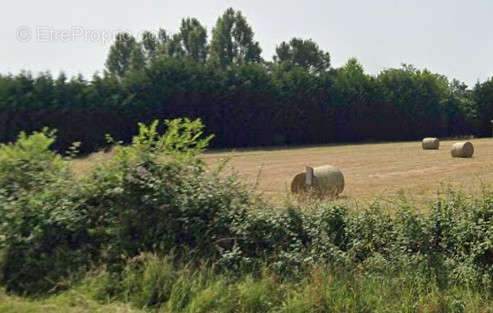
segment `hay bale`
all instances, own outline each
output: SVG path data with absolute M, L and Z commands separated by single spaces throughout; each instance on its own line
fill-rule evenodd
M 307 191 L 309 187 L 306 184 L 306 176 L 304 172 L 297 174 L 293 179 L 291 183 L 291 192 L 296 194 L 303 193 Z
M 452 157 L 471 158 L 474 152 L 474 148 L 472 144 L 472 143 L 465 141 L 467 142 L 460 142 L 454 143 L 452 147 L 451 152 Z
M 291 192 L 297 194 L 304 193 L 309 191 L 313 192 L 319 196 L 327 196 L 325 195 L 336 196 L 343 192 L 345 184 L 342 172 L 337 168 L 330 165 L 318 167 L 313 168 L 313 174 L 311 187 L 307 182 L 307 173 L 298 173 L 293 179 L 291 185 Z
M 440 143 L 438 138 L 432 138 L 428 137 L 430 138 L 424 138 L 422 141 L 422 148 L 425 150 L 438 150 L 439 148 Z

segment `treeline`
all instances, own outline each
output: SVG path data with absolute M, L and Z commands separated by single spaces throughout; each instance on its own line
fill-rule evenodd
M 341 68 L 331 67 L 329 53 L 324 51 L 313 41 L 296 38 L 279 44 L 271 61 L 262 59 L 259 43 L 254 40 L 254 33 L 242 13 L 229 8 L 217 21 L 209 41 L 207 29 L 197 20 L 192 18 L 183 19 L 178 33 L 171 34 L 162 29 L 157 33 L 145 32 L 141 39 L 125 33 L 117 35 L 109 52 L 104 71 L 87 80 L 80 76 L 68 79 L 63 73 L 56 78 L 45 72 L 35 77 L 27 72 L 16 75 L 0 75 L 0 142 L 13 141 L 21 130 L 34 131 L 46 126 L 58 129 L 57 148 L 64 149 L 75 141 L 81 141 L 83 152 L 93 151 L 105 145 L 105 133 L 127 143 L 136 132 L 136 123 L 157 119 L 181 117 L 201 118 L 207 127 L 207 132 L 216 134 L 213 147 L 230 147 L 272 145 L 317 144 L 335 142 L 378 140 L 410 140 L 427 136 L 490 135 L 493 116 L 493 78 L 471 88 L 456 80 L 448 80 L 445 76 L 417 69 L 410 65 L 385 70 L 376 76 L 366 74 L 356 59 L 351 59 Z

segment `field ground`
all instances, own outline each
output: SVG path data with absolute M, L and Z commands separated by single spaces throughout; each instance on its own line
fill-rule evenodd
M 436 198 L 437 194 L 445 192 L 450 186 L 455 190 L 478 194 L 486 186 L 493 184 L 493 138 L 469 140 L 474 144 L 475 152 L 472 159 L 451 158 L 450 149 L 454 141 L 441 141 L 440 150 L 421 150 L 421 142 L 409 142 L 320 146 L 306 147 L 259 149 L 223 151 L 209 151 L 202 157 L 209 165 L 214 166 L 224 159 L 229 159 L 228 169 L 232 167 L 247 183 L 257 186 L 257 190 L 263 193 L 265 198 L 276 202 L 288 198 L 291 179 L 304 170 L 305 165 L 316 166 L 330 164 L 340 168 L 345 177 L 346 186 L 338 201 L 357 203 L 377 200 L 388 201 L 405 198 L 415 203 L 424 204 Z M 97 153 L 86 158 L 74 161 L 74 168 L 81 173 L 93 165 L 108 158 L 107 154 Z

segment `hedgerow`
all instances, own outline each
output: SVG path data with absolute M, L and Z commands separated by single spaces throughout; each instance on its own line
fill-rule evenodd
M 75 178 L 68 165 L 70 159 L 51 152 L 52 133 L 44 132 L 20 136 L 16 143 L 0 147 L 0 180 L 1 186 L 0 217 L 0 243 L 3 250 L 0 279 L 7 291 L 34 294 L 52 292 L 65 288 L 66 279 L 79 277 L 88 270 L 103 266 L 118 280 L 130 279 L 125 273 L 135 258 L 146 253 L 162 257 L 171 255 L 193 267 L 205 264 L 218 272 L 224 271 L 255 275 L 266 268 L 283 279 L 299 277 L 314 267 L 351 271 L 356 270 L 379 277 L 402 271 L 412 271 L 441 286 L 460 285 L 489 288 L 493 271 L 493 197 L 486 191 L 482 198 L 472 199 L 452 194 L 435 202 L 426 213 L 419 213 L 408 206 L 397 207 L 390 213 L 377 205 L 358 211 L 329 203 L 319 203 L 303 210 L 295 205 L 284 208 L 275 208 L 260 199 L 234 176 L 206 167 L 199 156 L 213 137 L 203 137 L 203 126 L 200 121 L 180 119 L 165 122 L 166 132 L 161 135 L 157 121 L 148 126 L 141 124 L 139 134 L 129 146 L 115 145 L 113 160 L 99 166 L 83 178 Z M 13 176 L 18 166 L 23 170 Z

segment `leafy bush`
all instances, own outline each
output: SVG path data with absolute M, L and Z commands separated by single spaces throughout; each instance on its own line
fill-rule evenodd
M 88 176 L 78 181 L 70 176 L 65 162 L 59 155 L 48 151 L 49 141 L 46 136 L 22 137 L 13 147 L 24 147 L 27 139 L 31 146 L 40 145 L 39 153 L 32 153 L 23 175 L 40 182 L 32 192 L 26 187 L 14 197 L 5 196 L 0 206 L 0 214 L 5 217 L 0 233 L 4 234 L 1 243 L 6 249 L 2 268 L 3 282 L 8 290 L 20 292 L 43 292 L 55 287 L 62 278 L 85 268 L 93 262 L 107 262 L 118 270 L 126 259 L 144 252 L 168 253 L 172 250 L 194 250 L 194 255 L 217 258 L 224 238 L 230 238 L 232 220 L 238 215 L 244 215 L 253 202 L 249 192 L 232 178 L 221 178 L 218 172 L 207 173 L 198 155 L 213 137 L 201 138 L 203 126 L 198 120 L 179 119 L 165 122 L 167 130 L 162 136 L 157 131 L 159 124 L 155 122 L 148 126 L 141 124 L 139 134 L 128 147 L 116 146 L 114 160 L 97 168 Z M 64 171 L 55 171 L 49 166 L 34 166 L 44 159 L 48 164 L 60 162 Z M 14 153 L 4 163 L 11 164 L 21 163 Z
M 11 195 L 17 192 L 27 191 L 28 192 L 38 188 L 43 188 L 45 184 L 60 178 L 62 174 L 67 174 L 67 165 L 59 155 L 49 150 L 50 146 L 55 142 L 55 132 L 45 129 L 41 132 L 36 132 L 28 136 L 26 133 L 22 132 L 15 143 L 0 145 L 0 188 L 4 194 Z
M 129 274 L 129 269 L 139 272 L 135 257 L 150 254 L 160 256 L 173 254 L 179 260 L 187 259 L 192 267 L 204 263 L 219 271 L 233 271 L 239 275 L 256 273 L 265 268 L 282 278 L 299 277 L 312 267 L 321 265 L 350 272 L 355 269 L 375 278 L 411 271 L 423 279 L 434 282 L 441 288 L 457 284 L 485 288 L 492 287 L 493 267 L 493 196 L 487 193 L 480 199 L 468 199 L 459 194 L 453 194 L 436 202 L 426 214 L 415 213 L 409 206 L 397 207 L 391 213 L 384 211 L 376 204 L 365 210 L 353 212 L 343 207 L 323 202 L 306 211 L 291 205 L 285 209 L 275 209 L 254 196 L 235 176 L 222 175 L 220 171 L 207 169 L 199 157 L 212 137 L 203 138 L 203 126 L 200 121 L 178 119 L 165 122 L 166 133 L 160 134 L 158 121 L 148 125 L 140 124 L 140 130 L 130 146 L 115 146 L 113 160 L 98 167 L 83 179 L 75 179 L 71 174 L 66 160 L 48 149 L 53 136 L 46 132 L 20 136 L 18 142 L 0 148 L 0 180 L 2 188 L 0 206 L 0 243 L 4 249 L 1 280 L 7 290 L 22 293 L 38 293 L 62 289 L 66 278 L 83 272 L 92 266 L 104 265 L 120 283 L 146 289 L 133 301 L 142 306 L 151 306 L 170 301 L 182 309 L 180 294 L 171 292 L 153 273 L 142 272 L 147 282 L 166 293 L 151 296 L 152 292 L 137 284 L 138 277 Z M 181 288 L 193 288 L 181 281 Z M 22 165 L 23 170 L 18 172 L 17 164 Z
M 50 146 L 55 141 L 54 132 L 46 129 L 31 135 L 21 134 L 15 143 L 0 146 L 0 219 L 0 248 L 4 247 L 4 260 L 2 268 L 2 280 L 9 290 L 24 291 L 33 289 L 42 291 L 55 286 L 61 277 L 65 276 L 82 264 L 86 264 L 89 253 L 79 253 L 80 244 L 87 241 L 88 235 L 85 228 L 85 216 L 77 210 L 80 200 L 73 193 L 74 180 L 69 169 L 67 159 L 49 150 Z

